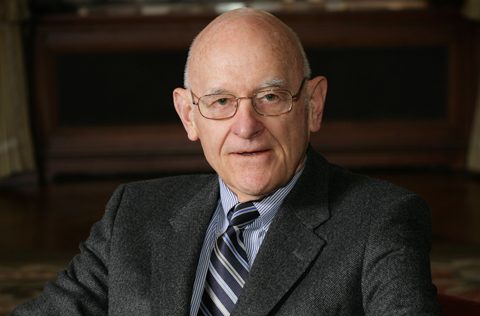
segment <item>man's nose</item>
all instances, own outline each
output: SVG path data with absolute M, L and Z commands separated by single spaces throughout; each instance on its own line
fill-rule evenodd
M 233 119 L 232 132 L 236 135 L 242 138 L 249 139 L 257 136 L 263 131 L 264 127 L 260 119 L 259 121 L 260 116 L 256 112 L 253 106 L 252 99 L 250 98 L 239 98 L 237 111 Z

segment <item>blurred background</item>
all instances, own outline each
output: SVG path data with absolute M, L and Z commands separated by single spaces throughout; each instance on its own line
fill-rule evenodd
M 260 8 L 274 13 L 295 30 L 304 44 L 314 74 L 326 76 L 330 80 L 323 129 L 312 137 L 312 145 L 331 161 L 357 171 L 396 183 L 420 194 L 431 205 L 433 229 L 432 272 L 440 293 L 480 302 L 480 48 L 480 0 L 356 0 L 252 1 L 70 0 L 0 0 L 0 315 L 6 314 L 15 305 L 37 294 L 46 282 L 67 264 L 89 232 L 90 226 L 102 216 L 107 199 L 118 184 L 129 181 L 190 172 L 212 172 L 203 157 L 199 144 L 189 142 L 173 108 L 171 95 L 174 88 L 183 85 L 183 70 L 188 48 L 194 36 L 216 15 L 234 8 L 245 6 Z

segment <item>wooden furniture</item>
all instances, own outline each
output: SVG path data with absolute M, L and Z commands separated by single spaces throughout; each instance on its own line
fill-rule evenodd
M 454 10 L 433 10 L 344 12 L 329 12 L 312 10 L 275 13 L 298 33 L 310 58 L 314 74 L 325 74 L 329 79 L 325 121 L 321 131 L 312 137 L 311 144 L 334 162 L 351 167 L 415 166 L 445 166 L 455 168 L 463 168 L 475 96 L 474 64 L 475 50 L 474 44 L 475 28 Z M 133 173 L 146 172 L 167 173 L 209 170 L 198 143 L 190 143 L 173 110 L 171 92 L 174 87 L 182 85 L 183 64 L 191 40 L 215 15 L 211 12 L 184 13 L 149 16 L 133 15 L 95 15 L 81 16 L 63 15 L 40 17 L 35 22 L 33 99 L 37 141 L 42 170 L 49 176 L 64 173 Z
M 476 301 L 468 300 L 464 298 L 447 295 L 443 294 L 439 294 L 438 297 L 440 305 L 442 309 L 442 315 L 447 316 L 454 316 L 458 315 L 469 316 L 476 316 L 480 315 L 480 302 Z

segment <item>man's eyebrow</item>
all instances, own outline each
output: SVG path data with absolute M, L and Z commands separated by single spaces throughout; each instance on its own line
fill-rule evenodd
M 221 88 L 211 88 L 213 89 L 209 89 L 205 94 L 205 95 L 218 94 L 232 94 L 232 92 L 228 90 Z
M 275 87 L 280 88 L 286 88 L 286 84 L 285 80 L 281 79 L 271 79 L 273 80 L 269 80 L 263 83 L 259 86 L 258 86 L 256 90 L 261 90 L 263 89 Z
M 266 81 L 261 84 L 254 89 L 254 91 L 256 91 L 275 87 L 278 88 L 286 88 L 286 81 L 283 79 L 272 79 L 267 81 Z M 230 91 L 222 88 L 212 88 L 205 93 L 205 95 L 218 94 L 234 94 Z

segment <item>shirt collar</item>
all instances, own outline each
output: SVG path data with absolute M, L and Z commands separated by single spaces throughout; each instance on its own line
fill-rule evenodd
M 294 186 L 303 172 L 305 164 L 292 178 L 285 186 L 281 187 L 271 194 L 258 201 L 253 201 L 253 203 L 259 212 L 264 225 L 269 225 L 283 201 Z M 240 202 L 239 201 L 235 193 L 231 191 L 221 178 L 218 176 L 220 189 L 220 198 L 225 218 L 231 208 Z

